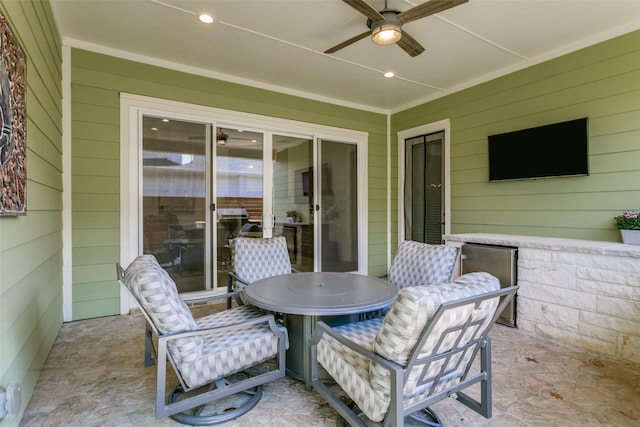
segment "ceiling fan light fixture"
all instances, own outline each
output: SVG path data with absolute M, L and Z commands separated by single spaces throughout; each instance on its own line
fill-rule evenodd
M 222 146 L 226 145 L 228 137 L 229 136 L 225 133 L 221 131 L 218 131 L 216 136 L 217 144 L 218 145 Z
M 402 35 L 401 29 L 400 25 L 394 23 L 384 22 L 372 28 L 372 33 L 371 38 L 374 43 L 378 45 L 388 45 L 393 44 L 397 42 L 401 39 Z

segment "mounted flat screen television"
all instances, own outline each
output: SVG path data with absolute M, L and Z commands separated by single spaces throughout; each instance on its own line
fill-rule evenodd
M 500 181 L 588 175 L 588 117 L 575 120 L 488 136 L 489 168 L 489 182 Z

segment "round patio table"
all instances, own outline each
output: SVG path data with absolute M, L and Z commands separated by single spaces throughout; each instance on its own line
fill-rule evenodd
M 321 320 L 333 326 L 360 320 L 361 314 L 385 308 L 393 302 L 397 293 L 397 288 L 386 281 L 378 278 L 350 273 L 322 272 L 288 274 L 270 277 L 255 282 L 245 288 L 246 301 L 256 307 L 284 314 L 284 320 L 289 336 L 289 347 L 286 358 L 287 373 L 294 378 L 304 381 L 309 389 L 311 384 L 310 362 L 310 353 L 311 339 L 315 330 L 316 322 Z

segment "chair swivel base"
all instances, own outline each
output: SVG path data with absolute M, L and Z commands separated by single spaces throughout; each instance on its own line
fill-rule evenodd
M 409 415 L 406 418 L 425 426 L 434 427 L 442 427 L 443 423 L 439 417 L 431 408 L 427 407 L 427 408 Z
M 417 411 L 405 417 L 405 425 L 409 420 L 411 426 L 417 424 L 422 426 L 433 427 L 443 427 L 443 423 L 439 417 L 431 408 L 427 407 L 422 410 Z M 361 420 L 364 416 L 363 412 L 357 407 L 353 401 L 349 401 L 348 405 L 356 414 Z M 338 427 L 344 427 L 347 425 L 346 420 L 338 413 L 336 425 Z
M 243 415 L 255 407 L 262 397 L 262 386 L 255 387 L 192 409 L 192 410 L 181 412 L 170 416 L 172 419 L 182 424 L 194 426 L 206 426 L 225 423 L 235 419 Z M 172 403 L 180 399 L 185 393 L 180 385 L 169 395 L 169 403 Z

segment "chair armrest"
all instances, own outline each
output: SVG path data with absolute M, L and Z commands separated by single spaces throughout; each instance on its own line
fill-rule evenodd
M 333 338 L 340 343 L 357 353 L 362 355 L 372 361 L 380 364 L 391 371 L 404 370 L 403 366 L 387 359 L 346 338 L 334 330 L 324 322 L 318 321 L 316 326 L 316 330 L 312 340 L 312 345 L 315 346 L 325 334 Z
M 282 336 L 283 332 L 277 328 L 274 316 L 271 314 L 267 314 L 262 316 L 236 323 L 222 326 L 200 329 L 192 331 L 187 331 L 164 334 L 158 336 L 158 341 L 166 342 L 178 339 L 199 336 L 208 334 L 213 332 L 222 331 L 230 329 L 236 329 L 239 327 L 246 327 L 262 323 L 267 323 L 272 331 L 280 338 L 286 338 Z
M 234 272 L 232 271 L 231 270 L 228 274 L 232 279 L 237 281 L 241 283 L 246 286 L 250 286 L 248 285 L 252 284 L 243 279 Z M 291 273 L 297 273 L 299 272 L 291 268 Z
M 246 286 L 250 285 L 250 283 L 245 280 L 241 278 L 234 272 L 229 272 L 228 274 L 232 279 L 240 282 Z M 300 271 L 294 270 L 292 267 L 291 273 L 297 273 Z M 230 288 L 229 291 L 231 290 Z
M 183 300 L 187 304 L 208 302 L 236 297 L 242 293 L 242 291 L 235 291 L 231 292 L 228 292 L 224 294 L 221 294 L 199 298 Z
M 241 278 L 234 272 L 229 272 L 228 274 L 232 279 L 242 283 L 243 284 L 247 286 L 250 284 L 250 283 L 245 280 Z

